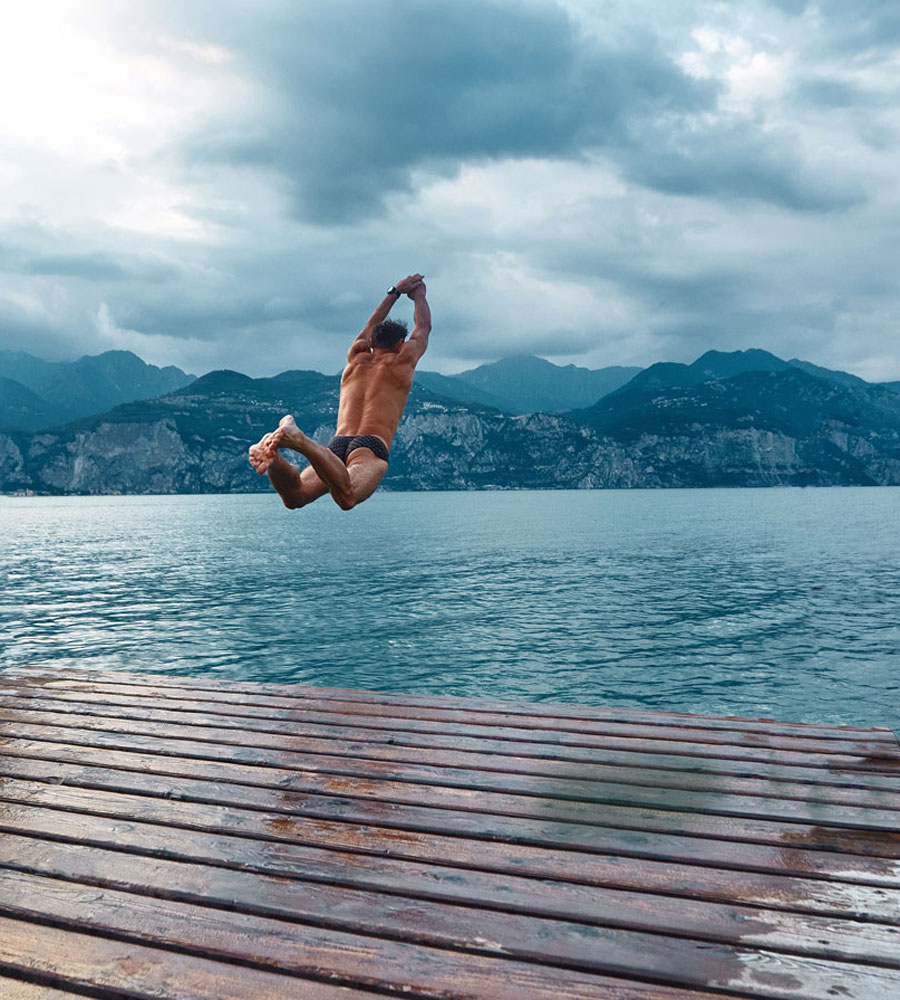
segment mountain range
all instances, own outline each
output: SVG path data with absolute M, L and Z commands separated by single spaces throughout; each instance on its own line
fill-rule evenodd
M 420 371 L 392 448 L 385 489 L 559 488 L 810 485 L 900 485 L 900 388 L 896 383 L 872 384 L 852 375 L 793 359 L 788 362 L 760 349 L 734 352 L 709 351 L 690 365 L 661 363 L 642 369 L 590 369 L 557 366 L 537 358 L 510 358 L 454 377 Z M 256 477 L 245 460 L 247 448 L 289 411 L 306 431 L 323 443 L 334 433 L 340 377 L 296 370 L 261 380 L 223 370 L 196 379 L 176 369 L 153 369 L 146 379 L 175 378 L 182 383 L 149 399 L 133 400 L 59 426 L 30 430 L 21 422 L 0 431 L 0 491 L 74 493 L 241 492 L 270 489 L 265 477 Z M 61 409 L 20 378 L 11 389 L 8 376 L 0 385 L 4 408 L 37 409 L 43 399 L 57 415 Z M 20 356 L 18 374 L 29 375 Z
M 64 424 L 82 417 L 104 412 L 122 403 L 159 396 L 189 384 L 196 377 L 172 366 L 161 368 L 146 363 L 129 351 L 114 350 L 93 356 L 84 356 L 73 362 L 49 362 L 22 351 L 0 351 L 0 427 L 33 430 Z
M 636 367 L 613 366 L 594 370 L 571 365 L 559 366 L 535 356 L 520 355 L 508 358 L 451 376 L 425 371 L 417 372 L 416 381 L 418 385 L 458 401 L 489 405 L 509 414 L 521 414 L 537 412 L 561 412 L 590 405 L 605 395 L 625 384 L 643 369 Z
M 109 351 L 99 355 L 83 357 L 73 362 L 48 362 L 23 352 L 0 351 L 0 429 L 40 430 L 61 425 L 83 417 L 106 412 L 119 404 L 153 398 L 183 388 L 196 378 L 175 367 L 157 368 L 127 351 Z M 429 371 L 417 371 L 417 384 L 453 400 L 490 406 L 512 415 L 537 411 L 560 412 L 589 404 L 622 385 L 642 370 L 636 367 L 611 367 L 595 370 L 573 366 L 558 366 L 540 358 L 520 355 L 451 376 Z

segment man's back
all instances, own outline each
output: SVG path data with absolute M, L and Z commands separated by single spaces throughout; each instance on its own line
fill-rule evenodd
M 380 437 L 389 448 L 395 434 L 412 385 L 416 356 L 404 346 L 398 352 L 375 349 L 372 353 L 361 351 L 351 355 L 342 377 L 337 429 L 337 435 L 349 436 L 374 434 Z

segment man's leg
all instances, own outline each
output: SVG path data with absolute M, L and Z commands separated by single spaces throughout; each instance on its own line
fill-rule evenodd
M 296 425 L 292 417 L 288 415 L 282 418 L 276 431 L 264 436 L 260 443 L 251 449 L 251 462 L 260 474 L 269 470 L 278 455 L 278 449 L 286 447 L 297 451 L 309 460 L 312 471 L 342 509 L 349 510 L 373 494 L 388 468 L 388 463 L 377 457 L 369 448 L 358 448 L 349 455 L 346 464 L 331 451 L 306 436 Z M 292 468 L 289 463 L 282 459 L 285 465 Z
M 266 435 L 260 443 L 250 448 L 250 461 L 259 474 L 268 473 L 269 481 L 278 493 L 287 508 L 296 509 L 310 503 L 329 492 L 328 488 L 310 466 L 301 472 L 276 451 L 273 457 L 269 455 L 264 443 L 270 435 Z
M 347 457 L 347 468 L 351 482 L 352 504 L 343 509 L 350 509 L 350 506 L 361 503 L 374 493 L 388 469 L 388 462 L 378 457 L 369 448 L 361 447 L 352 451 Z
M 300 472 L 279 454 L 267 470 L 270 482 L 279 494 L 285 506 L 291 509 L 296 509 L 304 506 L 329 493 L 327 487 L 318 476 L 312 467 L 308 467 Z
M 265 446 L 271 456 L 274 456 L 279 448 L 289 448 L 298 452 L 308 459 L 310 465 L 337 503 L 346 510 L 353 506 L 352 486 L 348 470 L 343 461 L 331 451 L 305 435 L 296 425 L 292 416 L 286 415 L 280 422 L 277 430 L 263 438 L 261 444 Z

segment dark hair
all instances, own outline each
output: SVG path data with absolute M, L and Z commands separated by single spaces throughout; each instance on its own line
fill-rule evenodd
M 401 321 L 387 320 L 376 326 L 372 336 L 372 345 L 376 348 L 389 349 L 393 347 L 399 342 L 405 339 L 408 333 L 407 323 Z

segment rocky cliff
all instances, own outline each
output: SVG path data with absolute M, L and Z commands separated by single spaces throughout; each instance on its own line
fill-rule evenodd
M 627 386 L 588 409 L 562 415 L 541 413 L 515 416 L 487 407 L 455 401 L 415 386 L 393 446 L 385 489 L 595 488 L 808 485 L 900 485 L 900 393 L 868 383 L 843 385 L 788 365 L 782 370 L 744 371 L 728 376 L 672 386 L 670 375 Z M 234 372 L 215 372 L 163 398 L 123 406 L 54 431 L 0 433 L 0 490 L 52 493 L 195 493 L 269 490 L 267 478 L 256 476 L 247 464 L 246 449 L 289 411 L 318 441 L 326 442 L 333 432 L 339 393 L 339 377 L 310 372 L 288 372 L 271 379 L 252 379 Z

